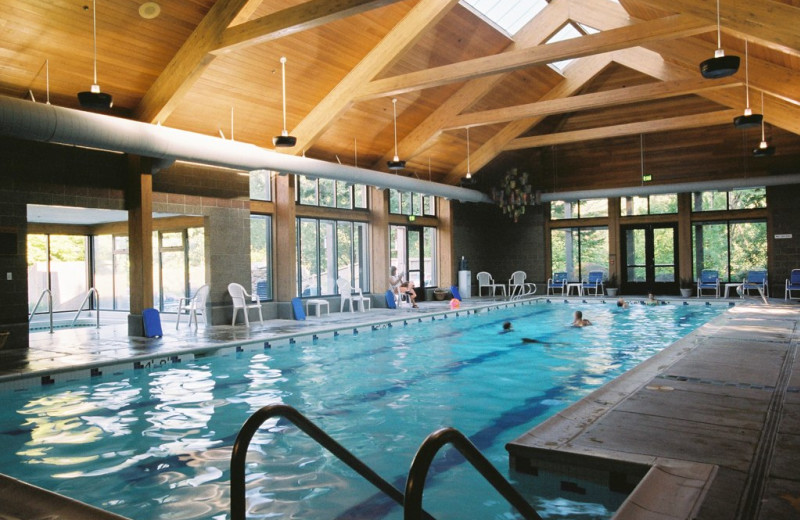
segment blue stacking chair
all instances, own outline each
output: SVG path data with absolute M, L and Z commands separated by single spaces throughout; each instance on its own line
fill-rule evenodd
M 586 282 L 583 282 L 582 287 L 583 292 L 588 294 L 590 290 L 594 296 L 602 296 L 604 293 L 604 284 L 603 284 L 605 273 L 602 271 L 589 271 Z
M 715 298 L 720 298 L 720 287 L 719 272 L 716 270 L 702 270 L 697 282 L 697 297 L 700 298 L 703 290 L 713 290 L 715 294 Z
M 552 274 L 552 278 L 548 279 L 547 284 L 547 288 L 546 295 L 555 294 L 555 290 L 560 290 L 561 294 L 562 295 L 566 294 L 567 272 L 555 272 Z
M 763 297 L 768 297 L 767 274 L 767 270 L 752 270 L 748 271 L 747 275 L 742 284 L 742 295 L 749 294 L 749 291 L 754 290 L 759 291 Z
M 796 299 L 800 299 L 800 297 L 793 297 L 792 294 L 793 291 L 800 291 L 800 269 L 792 269 L 789 279 L 786 279 L 785 292 L 785 299 L 788 300 Z

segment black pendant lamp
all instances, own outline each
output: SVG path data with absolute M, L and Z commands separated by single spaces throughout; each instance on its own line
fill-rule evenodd
M 113 101 L 111 95 L 100 91 L 100 87 L 97 82 L 97 56 L 96 33 L 96 1 L 93 0 L 92 5 L 93 27 L 93 38 L 94 82 L 91 86 L 89 91 L 79 92 L 77 96 L 80 104 L 82 107 L 95 110 L 107 110 L 113 106 Z
M 718 44 L 714 57 L 704 61 L 700 65 L 700 72 L 703 77 L 709 79 L 717 79 L 733 75 L 738 71 L 740 60 L 739 56 L 726 56 L 721 44 L 720 15 L 719 0 L 717 0 L 717 22 Z
M 397 100 L 395 97 L 392 101 L 393 105 L 393 113 L 394 135 L 394 146 L 395 152 L 393 160 L 387 161 L 387 165 L 390 170 L 401 170 L 405 168 L 406 162 L 399 159 L 398 153 L 397 140 L 396 115 L 396 104 Z
M 736 128 L 743 129 L 758 127 L 763 121 L 763 114 L 753 114 L 752 110 L 749 103 L 749 86 L 748 43 L 745 39 L 746 63 L 746 68 L 745 72 L 746 76 L 746 107 L 742 116 L 735 117 L 733 121 Z
M 285 68 L 286 58 L 282 56 L 280 60 L 282 68 L 282 101 L 283 123 L 283 127 L 281 135 L 273 137 L 273 145 L 277 147 L 295 147 L 297 139 L 294 136 L 290 136 L 286 128 L 286 99 L 285 76 Z
M 762 117 L 761 126 L 761 140 L 757 148 L 753 149 L 753 153 L 754 157 L 761 157 L 770 156 L 774 155 L 775 151 L 775 147 L 770 145 L 766 140 L 765 135 L 764 121 Z M 762 116 L 764 111 L 764 96 L 762 91 L 761 95 L 762 105 Z

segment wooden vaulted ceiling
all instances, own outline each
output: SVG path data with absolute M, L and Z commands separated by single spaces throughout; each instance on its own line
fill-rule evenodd
M 745 107 L 745 40 L 748 44 L 749 96 L 754 112 L 764 112 L 771 136 L 779 140 L 784 164 L 800 155 L 800 0 L 721 0 L 722 48 L 743 58 L 739 73 L 727 79 L 705 80 L 699 74 L 698 63 L 713 56 L 717 43 L 716 0 L 554 0 L 511 40 L 454 0 L 197 0 L 160 3 L 161 15 L 149 20 L 139 15 L 140 0 L 97 0 L 97 83 L 114 97 L 113 115 L 251 143 L 268 148 L 282 129 L 281 56 L 286 56 L 287 128 L 299 143 L 289 152 L 383 171 L 395 152 L 391 98 L 397 98 L 398 155 L 407 162 L 406 174 L 456 185 L 467 170 L 467 127 L 469 131 L 469 168 L 474 174 L 504 155 L 520 154 L 554 164 L 557 147 L 601 162 L 611 142 L 633 164 L 639 164 L 641 143 L 646 139 L 666 156 L 679 148 L 701 158 L 711 138 L 719 151 L 731 146 L 731 122 Z M 87 0 L 6 2 L 0 17 L 0 93 L 78 108 L 76 93 L 90 88 L 93 73 L 92 4 Z M 599 32 L 556 43 L 544 43 L 566 23 L 580 24 Z M 547 64 L 569 58 L 575 60 L 561 73 Z M 749 133 L 744 148 L 758 145 L 759 131 Z M 600 172 L 586 185 L 601 186 L 607 173 Z

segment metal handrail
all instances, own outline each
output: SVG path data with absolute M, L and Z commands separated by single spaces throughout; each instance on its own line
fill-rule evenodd
M 404 520 L 417 520 L 421 519 L 423 492 L 428 470 L 437 452 L 446 444 L 452 444 L 511 505 L 516 508 L 523 518 L 530 520 L 542 520 L 537 512 L 461 432 L 453 428 L 444 428 L 431 433 L 420 446 L 412 462 L 405 488 Z
M 71 326 L 74 327 L 80 315 L 83 310 L 83 306 L 84 306 L 93 292 L 95 296 L 97 304 L 96 313 L 96 328 L 100 329 L 100 319 L 99 298 L 99 294 L 95 287 L 91 287 L 87 292 L 82 302 L 79 307 L 77 312 L 71 323 Z
M 45 294 L 49 295 L 48 296 L 49 310 L 49 315 L 50 333 L 54 333 L 53 318 L 53 300 L 52 293 L 50 289 L 44 289 L 40 295 L 31 313 L 28 321 L 31 322 Z
M 266 405 L 258 410 L 244 423 L 234 443 L 231 460 L 231 520 L 245 520 L 246 516 L 245 489 L 245 465 L 247 450 L 254 434 L 265 421 L 276 416 L 280 416 L 288 420 L 389 497 L 402 506 L 405 500 L 402 493 L 328 435 L 293 407 L 281 404 Z M 421 509 L 418 518 L 434 519 Z

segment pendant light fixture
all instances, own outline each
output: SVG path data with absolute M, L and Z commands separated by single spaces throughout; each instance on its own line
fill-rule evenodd
M 753 114 L 749 101 L 749 88 L 748 41 L 745 39 L 746 65 L 745 70 L 746 82 L 745 86 L 746 90 L 746 107 L 742 116 L 738 116 L 733 119 L 735 127 L 742 129 L 752 128 L 760 125 L 763 119 L 763 115 L 759 114 Z
M 762 107 L 761 136 L 761 140 L 758 147 L 753 150 L 753 155 L 756 157 L 761 157 L 774 155 L 775 151 L 775 146 L 770 146 L 765 137 L 765 132 L 763 116 L 764 108 L 764 95 L 762 91 L 761 95 Z
M 398 153 L 397 140 L 396 113 L 396 105 L 397 99 L 393 97 L 392 101 L 393 105 L 393 113 L 394 135 L 394 147 L 395 153 L 392 161 L 387 161 L 387 165 L 390 170 L 400 170 L 405 168 L 406 162 L 399 159 Z
M 100 92 L 100 87 L 97 82 L 97 54 L 96 31 L 96 0 L 93 0 L 92 5 L 93 29 L 93 51 L 94 73 L 93 77 L 94 82 L 91 86 L 90 91 L 79 92 L 77 96 L 81 107 L 98 110 L 107 110 L 113 106 L 112 95 Z
M 733 75 L 738 71 L 740 60 L 739 56 L 726 56 L 722 48 L 721 39 L 719 0 L 716 3 L 718 45 L 714 57 L 704 61 L 700 65 L 700 72 L 703 77 L 709 79 L 717 79 Z
M 286 57 L 281 57 L 280 61 L 282 69 L 282 96 L 283 128 L 280 136 L 275 136 L 273 139 L 273 145 L 277 147 L 292 147 L 296 145 L 297 138 L 289 135 L 286 126 L 286 98 L 285 75 L 285 69 Z
M 470 168 L 470 145 L 469 130 L 470 130 L 469 126 L 466 128 L 467 132 L 467 171 L 465 177 L 462 179 L 460 184 L 463 186 L 470 186 L 475 184 L 476 180 L 472 176 Z

